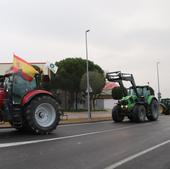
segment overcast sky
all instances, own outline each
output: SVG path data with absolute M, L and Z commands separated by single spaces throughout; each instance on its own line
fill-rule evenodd
M 85 59 L 85 31 L 89 28 L 88 39 L 89 59 L 100 66 L 106 71 L 115 71 L 120 70 L 129 73 L 133 73 L 138 85 L 147 84 L 147 81 L 157 91 L 157 83 L 156 62 L 160 62 L 159 67 L 161 92 L 163 97 L 170 97 L 170 22 L 170 0 L 0 0 L 0 62 L 12 62 L 13 52 L 30 62 L 59 61 L 65 58 L 72 57 L 80 57 Z

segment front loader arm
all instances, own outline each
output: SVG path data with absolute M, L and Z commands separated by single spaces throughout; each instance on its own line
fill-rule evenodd
M 130 81 L 130 83 L 131 83 L 134 90 L 137 96 L 139 96 L 138 92 L 137 91 L 135 81 L 132 74 L 125 73 L 121 73 L 121 71 L 115 71 L 117 72 L 112 72 L 106 73 L 106 77 L 108 81 L 114 82 L 118 82 L 121 88 L 124 88 L 123 81 Z

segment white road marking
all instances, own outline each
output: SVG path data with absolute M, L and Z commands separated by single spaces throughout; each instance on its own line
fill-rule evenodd
M 162 146 L 166 145 L 166 144 L 170 143 L 170 140 L 168 140 L 166 141 L 161 143 L 149 148 L 138 153 L 128 157 L 122 160 L 107 167 L 104 169 L 114 169 L 128 162 L 133 160 L 134 159 L 143 155 L 149 152 L 161 147 Z
M 117 131 L 131 128 L 134 128 L 138 125 L 134 125 L 132 126 L 124 127 L 113 129 L 111 129 L 99 131 L 92 132 L 80 134 L 67 136 L 60 137 L 47 139 L 39 140 L 33 140 L 20 142 L 4 143 L 0 143 L 0 148 L 11 147 L 23 145 L 32 144 L 44 142 L 54 141 L 56 140 L 69 139 L 79 137 L 85 136 L 98 134 L 105 133 L 113 131 Z M 149 125 L 149 122 L 148 124 L 143 125 L 141 126 Z

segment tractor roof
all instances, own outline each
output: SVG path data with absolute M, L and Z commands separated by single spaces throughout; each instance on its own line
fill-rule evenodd
M 148 85 L 145 85 L 141 86 L 136 86 L 136 88 L 143 88 L 141 89 L 147 88 L 147 90 L 150 90 L 151 95 L 152 95 L 156 94 L 154 93 L 154 89 Z M 128 89 L 133 89 L 133 86 L 132 86 Z
M 135 87 L 138 88 L 152 88 L 150 86 L 146 85 L 140 85 L 142 86 L 139 85 Z M 133 86 L 129 87 L 132 88 L 133 88 Z

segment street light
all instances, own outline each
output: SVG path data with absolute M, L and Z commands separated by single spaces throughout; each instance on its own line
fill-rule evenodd
M 158 88 L 158 100 L 160 103 L 161 97 L 160 87 L 159 76 L 159 66 L 160 62 L 156 62 L 157 66 L 157 74 Z
M 89 73 L 88 58 L 88 50 L 87 37 L 87 33 L 91 30 L 87 30 L 85 31 L 85 35 L 86 49 L 86 67 L 87 81 L 87 99 L 88 113 L 88 118 L 91 119 L 90 103 L 90 92 L 89 77 Z

